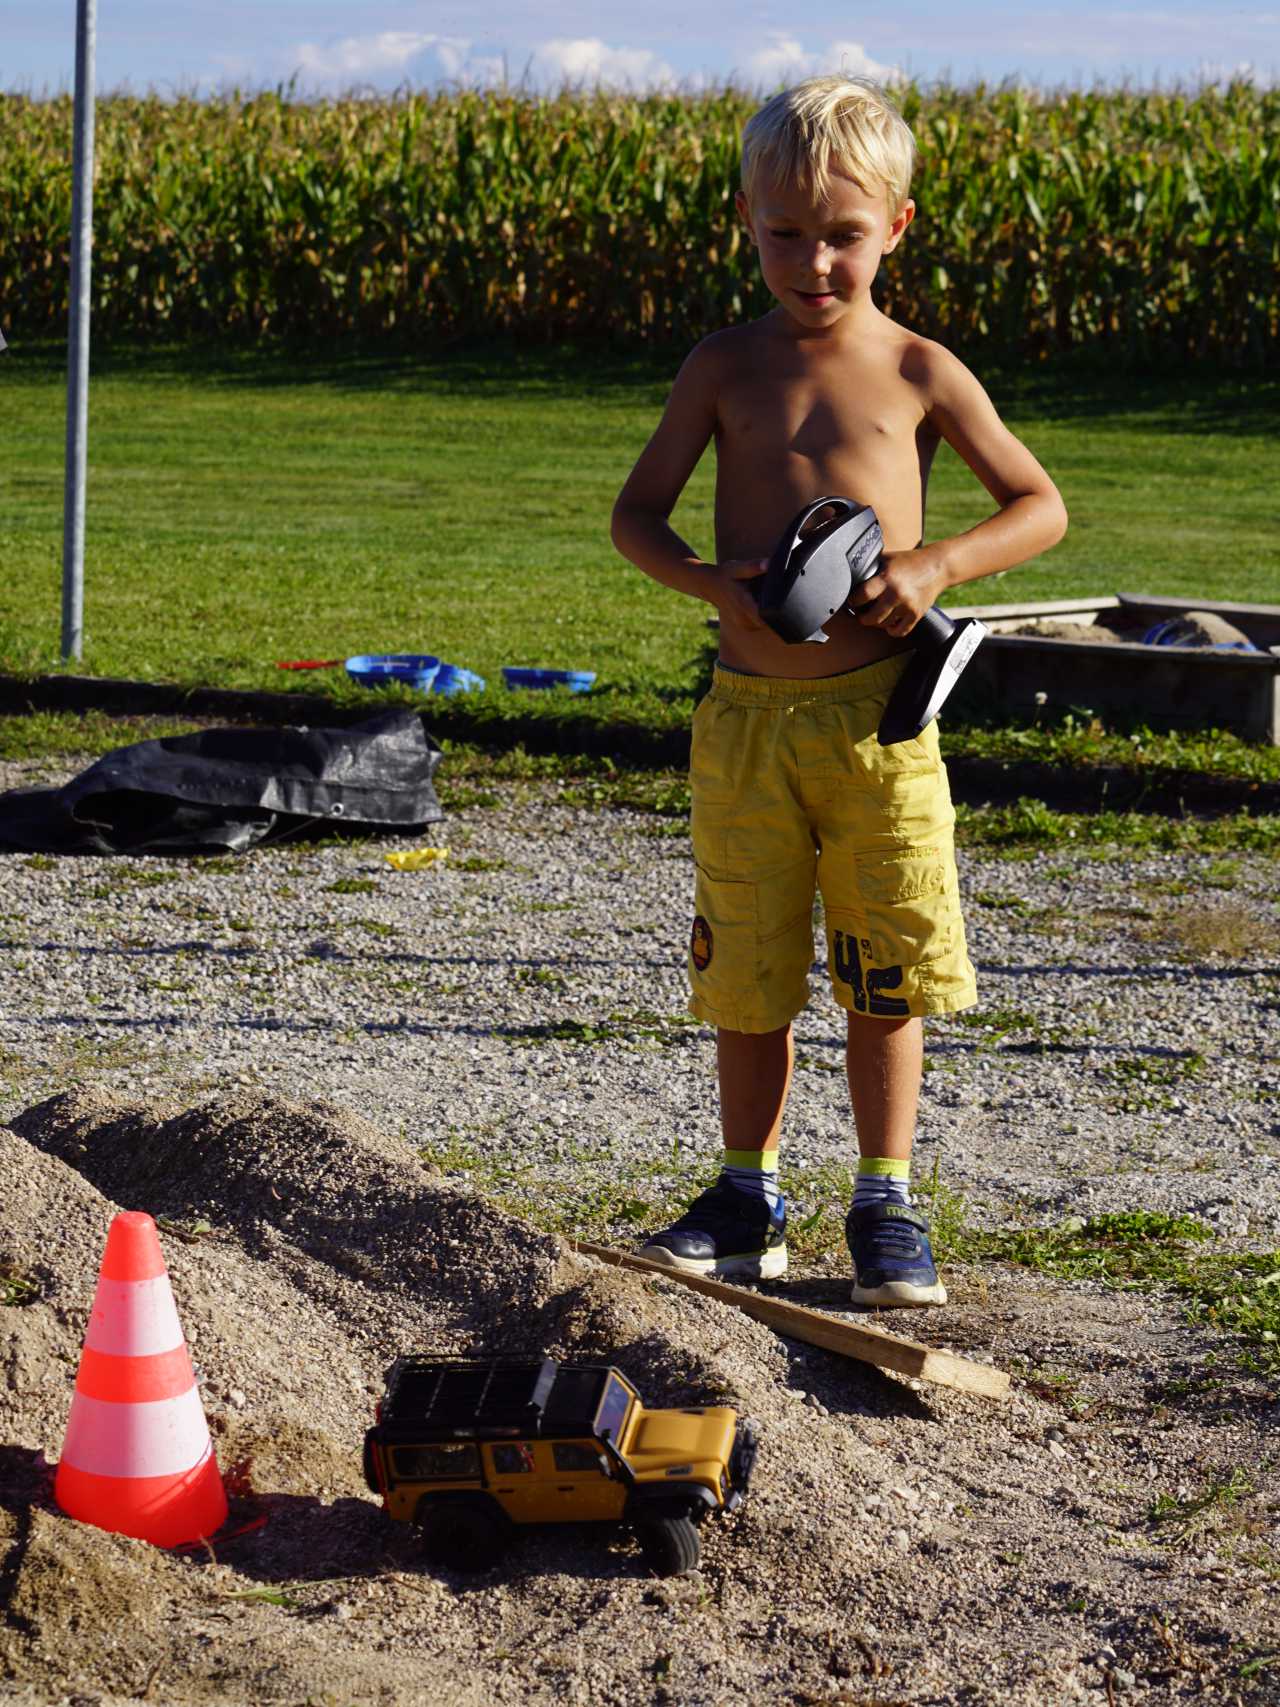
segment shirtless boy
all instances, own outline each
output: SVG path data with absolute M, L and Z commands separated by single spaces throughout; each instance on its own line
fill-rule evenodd
M 880 748 L 875 731 L 919 618 L 947 589 L 1020 563 L 1058 542 L 1067 524 L 1061 496 L 1035 458 L 1003 424 L 977 379 L 947 350 L 893 322 L 871 300 L 877 270 L 911 225 L 912 133 L 881 90 L 859 78 L 815 78 L 769 101 L 746 126 L 738 208 L 777 306 L 762 319 L 708 336 L 683 363 L 662 419 L 617 498 L 611 534 L 619 551 L 662 584 L 713 605 L 720 619 L 719 659 L 709 693 L 694 713 L 691 779 L 696 890 L 689 956 L 693 1013 L 716 1027 L 724 1163 L 720 1178 L 669 1227 L 648 1237 L 642 1254 L 688 1272 L 775 1276 L 786 1270 L 785 1209 L 777 1184 L 778 1141 L 793 1065 L 792 1020 L 806 1003 L 815 883 L 823 899 L 832 991 L 847 1014 L 847 1073 L 861 1159 L 846 1228 L 855 1274 L 853 1301 L 869 1307 L 945 1303 L 922 1216 L 908 1188 L 923 1054 L 922 1015 L 959 1011 L 977 999 L 959 908 L 948 785 L 933 724 L 918 739 Z M 830 493 L 873 506 L 886 539 L 881 569 L 826 626 L 826 644 L 786 644 L 762 623 L 751 587 L 784 528 L 806 503 Z M 996 512 L 966 533 L 923 545 L 926 481 L 940 439 L 954 447 L 993 498 Z M 668 517 L 710 439 L 716 445 L 715 562 L 704 561 L 670 527 Z

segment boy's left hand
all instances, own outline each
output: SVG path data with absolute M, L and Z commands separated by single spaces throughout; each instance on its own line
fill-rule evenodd
M 876 574 L 851 592 L 849 606 L 862 624 L 879 628 L 896 639 L 906 637 L 949 584 L 940 552 L 932 545 L 904 551 L 883 552 Z

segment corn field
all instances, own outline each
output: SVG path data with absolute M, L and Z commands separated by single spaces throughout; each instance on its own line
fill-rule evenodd
M 501 332 L 548 340 L 580 336 L 682 343 L 770 306 L 732 208 L 742 127 L 756 100 L 739 90 L 698 96 L 579 94 L 547 99 L 506 91 L 304 102 L 280 92 L 205 101 L 110 96 L 98 102 L 93 281 L 95 335 L 174 337 L 400 335 L 420 342 Z M 879 298 L 895 318 L 957 348 L 1033 360 L 1088 346 L 1117 361 L 1209 359 L 1256 367 L 1273 362 L 1280 322 L 1280 92 L 1243 83 L 1193 93 L 1072 92 L 1040 95 L 1010 88 L 905 90 L 901 101 L 918 139 L 917 221 L 884 272 Z M 72 103 L 0 96 L 0 323 L 11 340 L 61 334 L 67 320 Z

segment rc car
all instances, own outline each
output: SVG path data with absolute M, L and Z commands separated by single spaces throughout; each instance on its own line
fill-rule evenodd
M 518 1526 L 552 1522 L 623 1522 L 632 1525 L 646 1562 L 658 1575 L 678 1575 L 697 1568 L 700 1556 L 699 1524 L 710 1514 L 735 1511 L 747 1491 L 757 1452 L 756 1435 L 729 1407 L 647 1409 L 628 1379 L 611 1365 L 563 1363 L 551 1358 L 478 1360 L 412 1355 L 398 1358 L 387 1371 L 385 1392 L 364 1442 L 364 1476 L 392 1518 L 418 1525 L 430 1558 L 455 1569 L 483 1569 L 500 1559 Z

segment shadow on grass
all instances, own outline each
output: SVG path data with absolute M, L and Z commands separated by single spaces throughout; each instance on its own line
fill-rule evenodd
M 668 388 L 686 352 L 674 348 L 628 350 L 609 343 L 529 345 L 506 340 L 416 347 L 386 339 L 364 342 L 349 340 L 329 349 L 278 342 L 111 343 L 94 346 L 91 359 L 92 375 L 105 378 L 136 378 L 150 383 L 167 379 L 280 390 L 314 386 L 340 390 L 419 391 L 445 395 L 476 394 L 551 395 L 598 403 L 602 392 L 615 388 Z M 66 349 L 60 342 L 44 341 L 10 351 L 15 368 L 45 375 L 65 373 Z
M 1280 375 L 1251 376 L 1234 370 L 1194 369 L 1178 376 L 1167 370 L 1121 373 L 1082 360 L 1055 364 L 1033 371 L 996 371 L 982 376 L 998 407 L 1016 423 L 1017 417 L 1039 417 L 1064 422 L 1142 418 L 1164 434 L 1219 434 L 1244 437 L 1271 436 L 1280 424 Z
M 110 343 L 93 346 L 91 371 L 100 378 L 190 381 L 265 389 L 325 387 L 341 391 L 386 390 L 454 395 L 554 396 L 599 405 L 613 392 L 620 403 L 637 391 L 664 396 L 688 350 L 683 346 L 625 347 L 606 340 L 540 344 L 503 340 L 416 345 L 392 339 L 347 340 L 328 348 L 279 342 L 223 342 L 212 339 L 186 343 Z M 1167 366 L 1119 371 L 1104 351 L 1085 351 L 1033 369 L 984 359 L 972 364 L 1004 412 L 1067 421 L 1133 417 L 1156 418 L 1162 432 L 1254 436 L 1274 432 L 1280 417 L 1280 374 L 1258 375 L 1206 364 L 1174 372 Z M 15 371 L 51 377 L 65 373 L 66 347 L 60 340 L 44 340 L 12 349 L 7 358 Z

